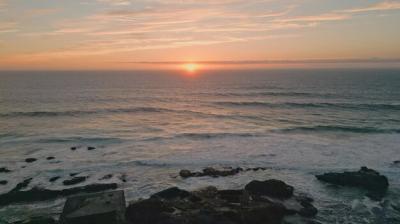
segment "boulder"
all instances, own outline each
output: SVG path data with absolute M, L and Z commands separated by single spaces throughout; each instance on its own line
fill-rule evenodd
M 154 194 L 150 197 L 153 198 L 171 199 L 178 198 L 185 198 L 190 196 L 191 194 L 187 191 L 180 189 L 176 187 L 172 187 Z
M 88 224 L 92 223 L 99 224 L 120 224 L 125 223 L 125 203 L 124 192 L 120 190 L 121 191 L 106 192 L 87 194 L 80 195 L 69 197 L 66 202 L 62 213 L 60 217 L 60 224 Z
M 78 148 L 76 147 L 71 147 L 70 149 L 73 151 L 74 151 Z
M 54 156 L 50 156 L 45 159 L 47 160 L 54 160 L 56 158 Z
M 35 158 L 28 158 L 24 160 L 26 161 L 24 162 L 31 163 L 37 161 L 37 159 Z
M 95 147 L 89 146 L 88 145 L 87 150 L 91 151 L 89 150 L 92 150 L 97 149 Z
M 12 171 L 10 170 L 9 169 L 5 167 L 1 167 L 0 169 L 0 173 L 8 173 Z
M 332 173 L 327 173 L 320 175 L 315 175 L 318 180 L 333 184 L 344 186 L 347 186 L 363 188 L 373 193 L 384 194 L 386 191 L 389 185 L 388 179 L 385 176 L 381 175 L 377 171 L 370 169 L 366 167 L 362 167 L 359 171 L 354 172 Z
M 64 179 L 63 184 L 67 186 L 71 185 L 74 185 L 85 181 L 88 177 L 86 176 L 84 177 L 75 177 L 69 180 L 65 180 Z
M 181 170 L 179 173 L 179 175 L 183 178 L 188 178 L 193 176 L 192 172 L 188 170 Z
M 256 180 L 252 181 L 245 186 L 245 190 L 249 192 L 251 194 L 257 195 L 266 196 L 277 198 L 288 198 L 292 196 L 293 194 L 294 188 L 291 186 L 282 181 L 273 179 L 272 179 L 264 181 L 260 181 Z

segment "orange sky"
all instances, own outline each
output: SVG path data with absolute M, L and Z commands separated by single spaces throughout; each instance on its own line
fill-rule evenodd
M 28 1 L 0 0 L 0 70 L 19 69 L 158 69 L 168 68 L 179 69 L 186 63 L 198 63 L 200 69 L 226 68 L 300 67 L 400 67 L 400 30 L 397 25 L 400 20 L 400 1 L 386 0 L 350 0 L 346 1 L 330 0 L 205 0 L 201 1 L 189 0 L 85 0 L 69 1 L 36 0 Z

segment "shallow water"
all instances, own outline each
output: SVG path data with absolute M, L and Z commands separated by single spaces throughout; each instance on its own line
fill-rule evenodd
M 400 167 L 392 164 L 393 160 L 399 160 L 400 126 L 400 70 L 279 70 L 257 71 L 242 71 L 201 72 L 192 77 L 175 72 L 0 72 L 0 167 L 5 166 L 14 171 L 8 174 L 0 173 L 0 179 L 9 180 L 8 184 L 0 188 L 0 193 L 5 193 L 25 178 L 34 177 L 30 186 L 41 186 L 52 189 L 63 189 L 62 181 L 69 178 L 70 173 L 78 173 L 91 176 L 85 183 L 116 182 L 125 190 L 128 200 L 144 197 L 161 189 L 176 185 L 189 190 L 212 184 L 221 188 L 242 188 L 249 180 L 274 178 L 281 179 L 294 186 L 296 191 L 311 194 L 319 211 L 317 219 L 323 223 L 398 223 L 400 212 L 394 209 L 400 202 Z M 374 202 L 365 197 L 365 192 L 349 188 L 336 188 L 317 181 L 313 175 L 328 171 L 355 170 L 364 165 L 377 170 L 389 178 L 390 186 L 387 196 L 380 202 Z M 248 172 L 225 178 L 191 178 L 184 180 L 176 176 L 181 168 L 199 170 L 207 166 L 269 167 L 266 171 Z M 24 205 L 16 205 L 0 208 L 0 220 L 12 220 L 21 218 L 28 213 L 44 213 L 57 214 L 62 207 L 63 199 L 50 202 Z M 29 157 L 38 158 L 35 163 L 27 164 L 23 161 Z M 62 177 L 52 184 L 47 179 L 58 175 Z M 98 180 L 108 174 L 115 174 L 110 180 Z M 87 151 L 86 146 L 95 146 L 97 150 Z M 127 182 L 120 182 L 121 175 L 126 175 Z M 56 156 L 55 160 L 47 161 L 46 156 Z M 69 149 L 73 146 L 79 147 L 75 152 Z

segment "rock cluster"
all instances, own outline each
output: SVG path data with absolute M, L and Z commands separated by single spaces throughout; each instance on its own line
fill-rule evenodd
M 126 219 L 131 223 L 154 224 L 250 224 L 281 223 L 286 216 L 297 215 L 308 218 L 316 215 L 317 209 L 311 204 L 313 199 L 293 195 L 293 188 L 281 181 L 275 180 L 269 180 L 265 181 L 253 181 L 246 185 L 245 189 L 235 190 L 219 190 L 214 187 L 210 187 L 193 192 L 189 192 L 175 187 L 164 190 L 153 195 L 148 199 L 141 200 L 130 204 L 127 208 L 126 213 Z
M 227 168 L 219 170 L 212 167 L 208 167 L 200 171 L 195 171 L 193 172 L 189 170 L 184 169 L 179 172 L 179 174 L 182 178 L 197 177 L 209 176 L 212 177 L 221 177 L 232 176 L 244 171 L 252 171 L 265 170 L 267 169 L 263 167 L 247 168 L 243 168 L 239 167 L 235 168 Z

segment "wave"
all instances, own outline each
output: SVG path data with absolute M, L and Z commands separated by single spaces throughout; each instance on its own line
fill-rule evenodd
M 147 112 L 151 113 L 164 112 L 170 112 L 174 110 L 172 110 L 163 108 L 151 107 L 139 107 L 135 108 L 124 108 L 110 109 L 88 110 L 81 110 L 59 111 L 42 111 L 20 112 L 16 112 L 4 113 L 0 114 L 0 117 L 46 117 L 67 116 L 77 116 L 95 114 L 121 113 L 132 113 Z
M 340 132 L 361 133 L 378 134 L 391 133 L 400 133 L 400 129 L 384 129 L 372 127 L 362 127 L 346 126 L 324 125 L 318 125 L 314 126 L 305 126 L 282 129 L 279 129 L 278 132 Z
M 60 138 L 55 137 L 51 138 L 47 138 L 43 139 L 43 138 L 36 140 L 36 142 L 41 143 L 67 143 L 71 142 L 76 143 L 83 143 L 81 142 L 90 143 L 109 142 L 109 143 L 113 142 L 118 143 L 123 141 L 123 139 L 110 137 L 64 137 Z
M 269 96 L 275 96 L 280 97 L 278 96 L 289 97 L 322 97 L 326 98 L 327 97 L 334 97 L 335 95 L 336 94 L 328 93 L 318 93 L 298 92 L 245 92 L 241 93 L 237 92 L 233 92 L 231 93 L 200 93 L 200 95 L 220 96 Z
M 260 136 L 260 134 L 254 133 L 181 133 L 183 134 L 179 134 L 167 137 L 156 137 L 145 139 L 145 141 L 152 141 L 163 140 L 182 139 L 201 140 L 212 139 L 219 138 L 238 137 L 256 137 Z
M 342 109 L 375 110 L 400 110 L 400 104 L 367 104 L 345 103 L 297 103 L 291 102 L 277 103 L 273 103 L 254 101 L 239 101 L 235 102 L 225 101 L 220 102 L 216 102 L 216 104 L 224 106 L 249 107 L 253 106 L 254 107 L 282 108 L 327 108 Z

